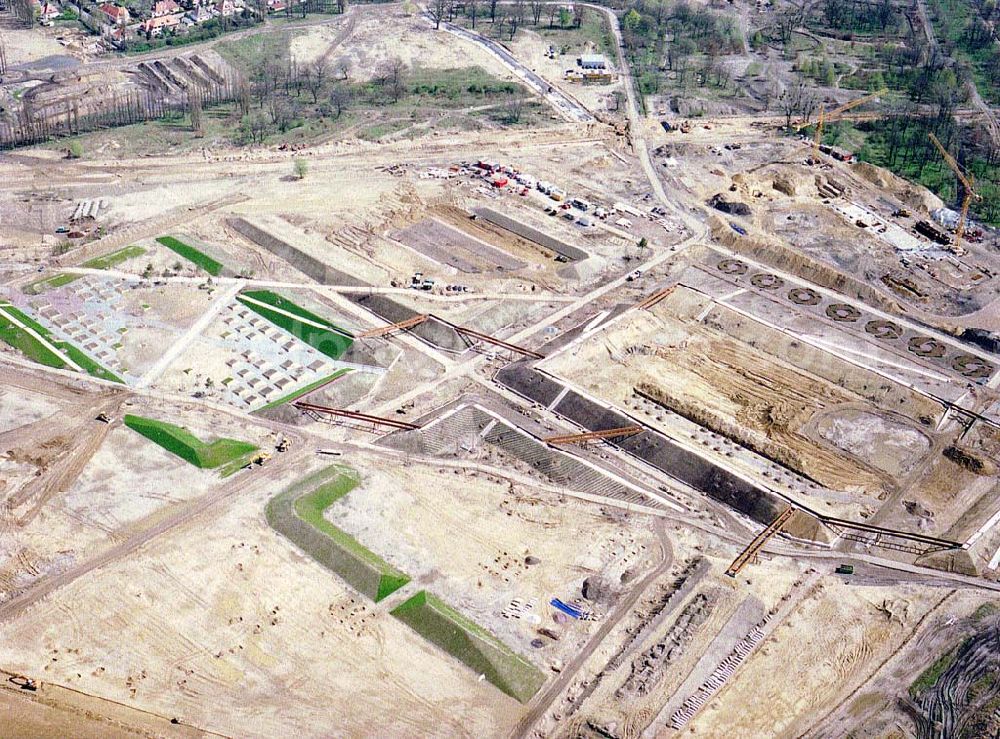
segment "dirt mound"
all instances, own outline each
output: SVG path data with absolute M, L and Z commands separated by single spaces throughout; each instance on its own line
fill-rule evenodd
M 952 445 L 946 448 L 943 453 L 948 459 L 976 475 L 983 476 L 994 476 L 997 472 L 997 466 L 993 461 L 975 454 L 968 450 L 957 446 Z
M 866 162 L 860 162 L 853 166 L 853 171 L 863 179 L 885 190 L 889 190 L 908 206 L 915 208 L 920 208 L 928 211 L 943 207 L 943 202 L 939 198 L 923 188 L 917 187 L 886 170 Z

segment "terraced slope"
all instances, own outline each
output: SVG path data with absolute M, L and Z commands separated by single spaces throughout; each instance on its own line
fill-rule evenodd
M 410 578 L 325 519 L 323 512 L 357 486 L 359 481 L 355 472 L 349 468 L 337 465 L 327 468 L 284 491 L 269 502 L 266 509 L 267 522 L 322 565 L 341 577 L 356 590 L 378 602 L 408 583 Z
M 338 359 L 353 345 L 353 337 L 350 333 L 327 320 L 305 309 L 288 299 L 271 291 L 246 291 L 237 297 L 238 301 L 275 325 L 287 331 L 300 340 L 333 359 Z
M 499 689 L 522 703 L 527 702 L 540 689 L 545 679 L 544 675 L 528 661 L 511 650 L 488 631 L 448 606 L 437 597 L 425 591 L 420 591 L 391 611 L 392 615 L 405 623 L 421 635 L 478 673 Z
M 223 473 L 231 472 L 245 465 L 253 453 L 257 451 L 258 447 L 248 442 L 225 438 L 216 439 L 210 442 L 203 442 L 186 429 L 166 422 L 134 415 L 125 415 L 123 421 L 126 426 L 136 431 L 173 454 L 200 468 L 212 469 L 224 466 Z

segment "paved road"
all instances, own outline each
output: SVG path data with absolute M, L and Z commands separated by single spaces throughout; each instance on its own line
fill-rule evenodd
M 510 69 L 569 120 L 585 123 L 590 123 L 596 120 L 587 109 L 552 85 L 517 59 L 501 44 L 480 34 L 450 23 L 442 22 L 440 28 L 452 34 L 482 46 L 498 58 Z

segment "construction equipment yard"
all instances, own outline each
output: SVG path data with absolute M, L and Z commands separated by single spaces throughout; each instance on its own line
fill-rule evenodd
M 817 134 L 795 134 L 790 115 L 723 111 L 667 126 L 658 94 L 639 101 L 623 15 L 594 4 L 575 28 L 542 5 L 519 37 L 457 11 L 346 4 L 335 14 L 271 20 L 222 40 L 109 56 L 39 28 L 10 33 L 2 99 L 36 115 L 37 129 L 0 121 L 0 735 L 7 736 L 186 736 L 753 737 L 974 737 L 1000 732 L 1000 282 L 996 231 L 975 220 L 981 182 L 932 134 L 933 144 L 964 190 L 949 204 L 919 185 L 825 145 L 821 128 L 876 102 L 881 92 L 820 108 Z M 256 42 L 316 75 L 356 86 L 351 110 L 305 135 L 232 144 L 213 129 L 261 83 L 243 76 Z M 417 80 L 369 122 L 361 108 L 390 88 L 393 58 Z M 198 136 L 181 135 L 195 93 L 208 121 Z M 110 120 L 131 99 L 166 111 Z M 962 211 L 951 231 L 932 215 L 948 204 Z M 481 80 L 441 93 L 428 78 Z M 611 66 L 587 79 L 573 63 Z M 432 98 L 432 111 L 399 107 Z

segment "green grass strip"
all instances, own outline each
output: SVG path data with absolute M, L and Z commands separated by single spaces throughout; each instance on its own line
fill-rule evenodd
M 126 426 L 136 431 L 163 448 L 197 467 L 211 469 L 225 465 L 235 465 L 244 466 L 258 447 L 247 442 L 226 438 L 220 438 L 210 442 L 203 442 L 186 429 L 163 421 L 132 415 L 126 415 L 123 420 Z
M 131 259 L 144 255 L 147 251 L 142 247 L 133 245 L 111 253 L 88 260 L 82 263 L 80 267 L 96 269 L 108 269 Z
M 292 401 L 350 372 L 352 368 L 342 368 L 332 374 L 284 396 L 261 407 L 252 413 L 256 413 L 276 407 Z
M 967 639 L 950 651 L 942 655 L 929 667 L 925 670 L 909 688 L 909 693 L 912 698 L 916 698 L 922 693 L 934 687 L 940 678 L 954 662 L 960 651 L 965 645 L 968 640 Z
M 380 601 L 409 582 L 410 578 L 363 545 L 350 535 L 330 523 L 323 515 L 327 509 L 345 496 L 359 484 L 357 474 L 345 465 L 333 465 L 303 480 L 271 499 L 266 508 L 267 522 L 322 565 L 342 578 L 354 589 L 376 601 Z
M 37 280 L 24 286 L 23 291 L 27 294 L 36 295 L 46 290 L 61 287 L 81 278 L 84 275 L 79 275 L 63 273 L 59 273 L 54 275 Z
M 0 308 L 8 314 L 33 330 L 72 361 L 90 375 L 113 382 L 125 384 L 124 380 L 95 361 L 74 345 L 54 338 L 49 330 L 16 308 L 10 305 L 5 305 Z M 35 340 L 30 334 L 18 329 L 27 339 L 26 345 L 36 345 L 43 351 L 37 356 L 27 355 L 45 365 L 62 368 L 67 366 L 63 360 Z M 52 364 L 53 356 L 59 364 Z M 38 349 L 33 349 L 36 354 Z
M 236 297 L 239 302 L 256 313 L 332 359 L 338 359 L 353 345 L 353 337 L 349 332 L 299 306 L 290 300 L 270 291 L 248 291 Z M 289 315 L 270 310 L 259 302 L 328 328 L 322 328 L 300 321 Z
M 521 702 L 526 702 L 540 689 L 545 679 L 544 675 L 527 660 L 514 652 L 491 633 L 428 592 L 420 591 L 391 611 L 392 615 L 405 623 L 421 635 L 487 679 L 500 690 Z
M 351 491 L 359 483 L 356 479 L 346 476 L 342 476 L 321 486 L 311 492 L 298 498 L 294 505 L 296 514 L 304 521 L 331 539 L 357 559 L 377 570 L 381 575 L 374 601 L 379 601 L 409 582 L 408 576 L 392 567 L 389 563 L 361 544 L 356 539 L 332 524 L 323 515 L 324 511 Z
M 164 236 L 156 238 L 156 241 L 165 246 L 184 258 L 200 267 L 213 276 L 218 276 L 221 272 L 223 268 L 222 264 L 199 250 L 183 242 L 172 236 Z
M 54 368 L 63 368 L 68 367 L 62 358 L 52 352 L 34 337 L 13 323 L 4 312 L 0 309 L 0 339 L 20 352 L 33 361 Z

